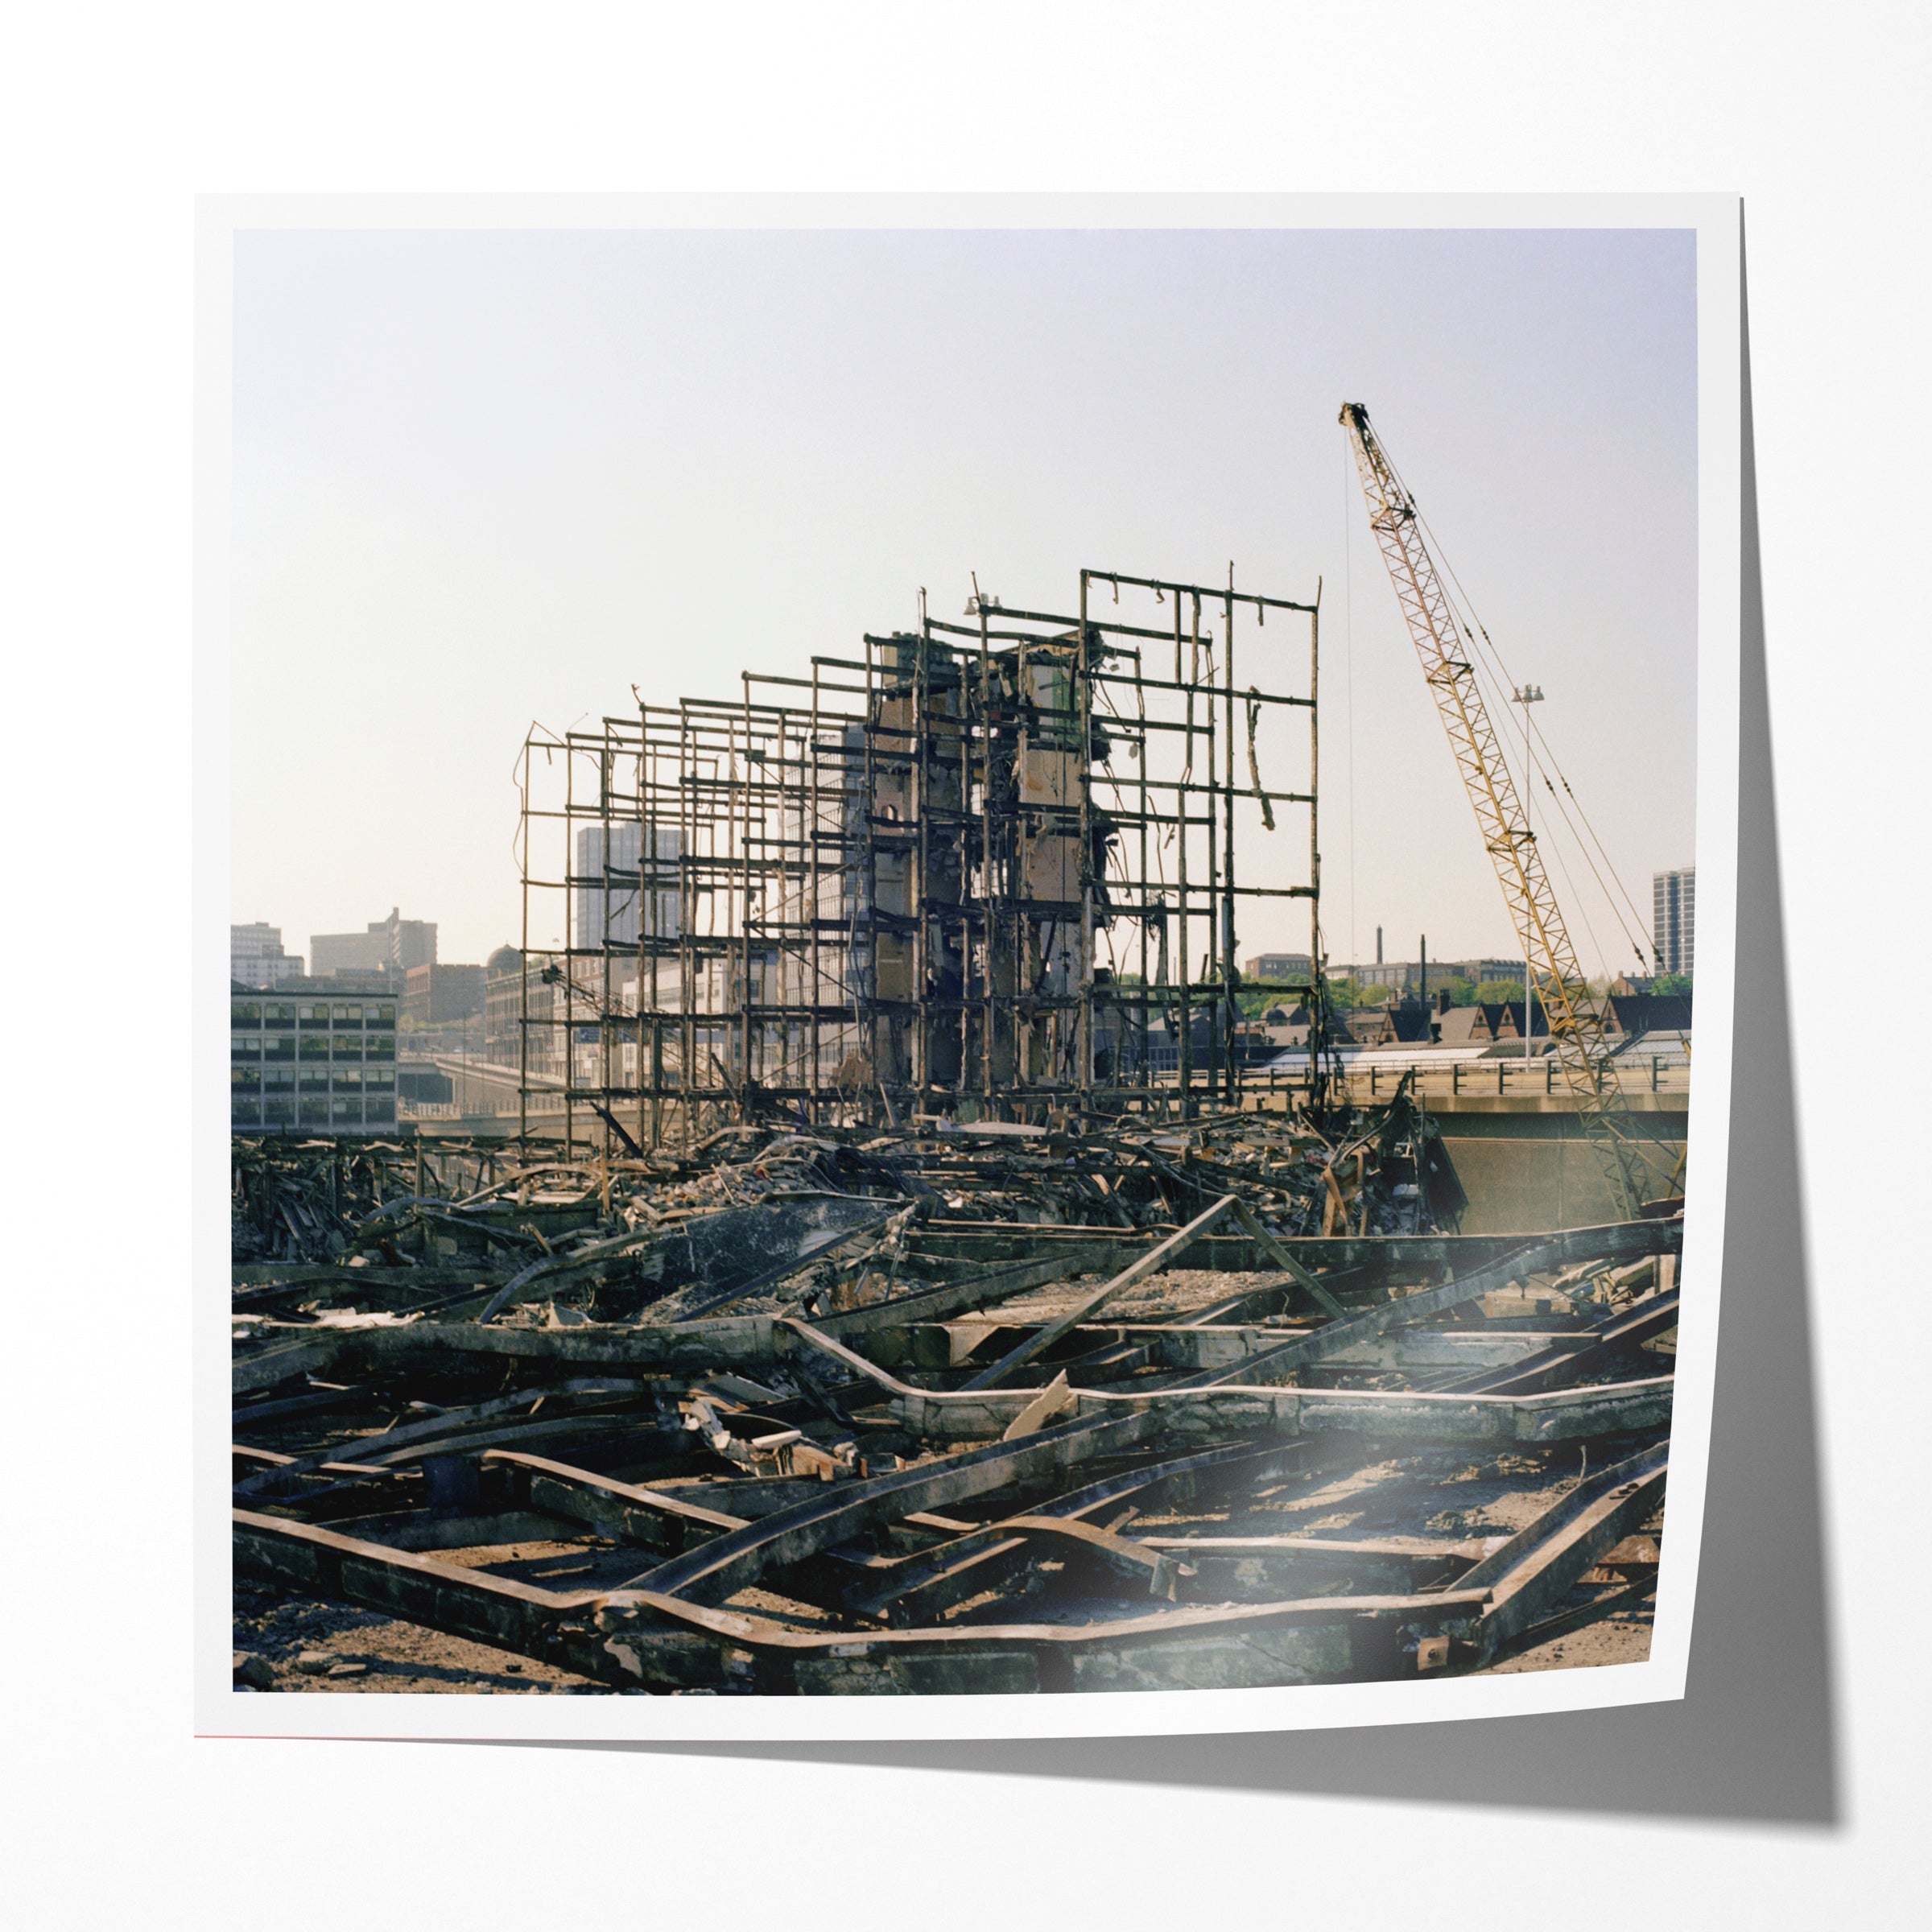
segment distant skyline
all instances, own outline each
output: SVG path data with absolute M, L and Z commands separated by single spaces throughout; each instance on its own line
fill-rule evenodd
M 1215 581 L 1233 559 L 1245 587 L 1323 601 L 1324 924 L 1331 957 L 1373 960 L 1377 923 L 1389 958 L 1509 955 L 1514 937 L 1366 522 L 1336 410 L 1364 402 L 1512 673 L 1542 685 L 1539 719 L 1648 927 L 1652 874 L 1694 863 L 1696 517 L 1695 241 L 1690 231 L 257 231 L 237 237 L 235 267 L 233 919 L 276 924 L 293 947 L 400 910 L 440 927 L 440 957 L 475 962 L 518 935 L 513 762 L 533 719 L 558 731 L 650 698 L 732 691 L 741 668 L 781 672 L 915 620 L 920 587 L 950 616 L 978 580 L 1013 604 L 1067 609 L 1080 565 Z M 1630 969 L 1632 951 L 1574 855 L 1557 883 L 1587 971 Z M 1245 913 L 1238 952 L 1306 948 L 1304 916 Z

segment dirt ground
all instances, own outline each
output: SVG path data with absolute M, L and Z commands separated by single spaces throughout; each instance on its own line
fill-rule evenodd
M 542 1694 L 610 1694 L 606 1686 L 535 1660 L 369 1612 L 299 1598 L 282 1598 L 237 1588 L 233 1624 L 233 1648 L 262 1659 L 273 1675 L 268 1690 L 296 1692 L 386 1692 Z M 315 1671 L 300 1667 L 298 1658 L 328 1657 L 329 1665 Z

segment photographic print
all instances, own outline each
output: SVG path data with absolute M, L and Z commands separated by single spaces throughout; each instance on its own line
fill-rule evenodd
M 208 1542 L 232 1658 L 202 1706 L 208 1729 L 677 1736 L 1007 1734 L 1385 1722 L 1680 1695 L 1693 1596 L 1716 1312 L 1728 1080 L 1737 558 L 1735 202 L 1087 201 L 629 204 L 211 204 L 204 217 L 203 700 L 229 764 L 229 810 L 199 899 L 204 943 L 229 925 L 226 1116 L 202 1137 L 226 1246 L 201 1272 L 226 1309 L 229 1494 Z

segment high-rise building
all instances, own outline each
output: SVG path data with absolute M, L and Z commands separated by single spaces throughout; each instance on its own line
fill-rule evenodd
M 345 971 L 386 971 L 402 976 L 415 966 L 436 963 L 437 927 L 436 923 L 400 919 L 398 910 L 394 908 L 386 921 L 370 923 L 363 933 L 311 935 L 311 962 L 313 973 L 319 977 Z
M 1695 895 L 1695 868 L 1690 867 L 1653 874 L 1653 943 L 1660 972 L 1689 975 L 1693 974 Z
M 244 924 L 231 923 L 231 982 L 253 989 L 263 989 L 303 973 L 303 957 L 285 954 L 280 930 L 262 921 Z
M 640 939 L 639 909 L 648 908 L 642 937 L 675 939 L 680 934 L 677 862 L 683 852 L 683 834 L 675 827 L 653 829 L 655 861 L 646 879 L 640 865 L 646 828 L 635 820 L 579 827 L 576 836 L 575 947 L 635 948 Z

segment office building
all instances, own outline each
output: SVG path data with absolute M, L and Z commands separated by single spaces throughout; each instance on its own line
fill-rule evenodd
M 1694 972 L 1695 888 L 1695 869 L 1694 866 L 1653 874 L 1653 945 L 1660 972 L 1689 976 Z
M 683 848 L 682 832 L 675 827 L 651 828 L 654 860 L 646 879 L 640 863 L 646 828 L 637 821 L 582 826 L 576 829 L 574 879 L 575 947 L 636 948 L 641 937 L 675 939 L 680 933 L 678 862 Z M 640 935 L 640 907 L 646 910 L 643 932 Z
M 303 958 L 284 953 L 280 929 L 260 921 L 245 924 L 231 923 L 231 981 L 252 989 L 266 988 L 287 979 L 303 975 Z
M 394 909 L 385 921 L 369 923 L 363 933 L 312 935 L 310 956 L 312 973 L 320 978 L 347 971 L 387 971 L 401 976 L 414 967 L 436 962 L 437 927 L 436 923 L 401 919 L 398 910 Z
M 237 985 L 231 992 L 231 1127 L 235 1133 L 289 1132 L 329 1135 L 394 1133 L 396 1121 L 395 1054 L 397 1002 L 394 998 L 343 997 L 340 981 L 311 978 L 286 979 L 266 995 Z
M 485 968 L 481 965 L 429 962 L 411 968 L 406 974 L 402 1009 L 405 1018 L 423 1026 L 460 1022 L 482 1013 L 485 1004 Z

